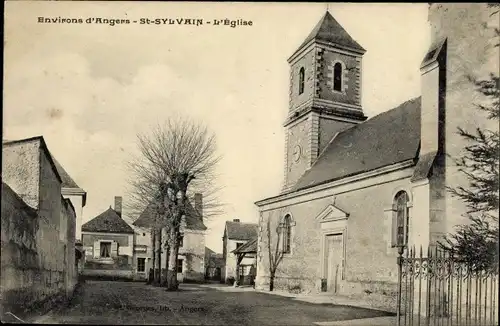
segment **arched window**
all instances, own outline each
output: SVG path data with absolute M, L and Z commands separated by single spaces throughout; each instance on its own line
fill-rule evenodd
M 291 216 L 289 215 L 284 216 L 282 232 L 283 242 L 283 253 L 290 253 L 291 251 Z
M 408 208 L 409 199 L 408 195 L 405 191 L 401 191 L 396 194 L 394 199 L 393 210 L 393 246 L 405 246 L 408 244 L 409 224 L 409 206 Z
M 299 94 L 302 94 L 304 92 L 304 88 L 305 72 L 304 67 L 301 67 L 299 73 Z
M 334 66 L 333 79 L 333 90 L 341 92 L 342 90 L 342 73 L 343 73 L 342 69 L 342 65 L 340 62 L 336 62 Z

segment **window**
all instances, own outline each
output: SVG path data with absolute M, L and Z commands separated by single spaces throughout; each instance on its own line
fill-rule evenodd
M 305 75 L 305 71 L 304 67 L 301 67 L 299 73 L 299 94 L 302 94 L 304 91 L 304 85 Z
M 333 90 L 341 92 L 342 90 L 342 65 L 340 62 L 336 62 L 338 63 L 335 63 L 333 71 Z
M 245 276 L 250 274 L 250 272 L 251 266 L 249 265 L 240 265 L 239 270 L 239 275 L 241 276 Z
M 405 191 L 401 191 L 396 194 L 394 199 L 393 210 L 393 246 L 405 246 L 408 244 L 409 224 L 409 209 L 408 205 L 409 199 L 408 195 Z
M 137 271 L 140 272 L 145 272 L 145 258 L 137 258 Z
M 282 233 L 283 239 L 283 253 L 290 253 L 291 251 L 291 219 L 290 215 L 286 215 L 283 222 L 283 230 L 282 228 L 283 235 Z
M 184 236 L 185 235 L 181 234 L 179 236 L 179 248 L 183 247 L 183 242 Z
M 101 242 L 100 245 L 100 257 L 107 258 L 109 258 L 111 253 L 111 242 Z
M 237 242 L 236 245 L 236 249 L 237 249 L 243 245 L 245 243 Z
M 178 259 L 177 262 L 177 273 L 182 273 L 183 271 L 183 261 L 182 259 Z

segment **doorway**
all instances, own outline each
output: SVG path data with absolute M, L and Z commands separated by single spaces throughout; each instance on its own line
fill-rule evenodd
M 327 291 L 330 292 L 337 293 L 339 290 L 340 283 L 342 279 L 343 265 L 343 236 L 342 232 L 337 234 L 330 234 L 326 235 L 325 240 L 325 274 L 327 286 Z

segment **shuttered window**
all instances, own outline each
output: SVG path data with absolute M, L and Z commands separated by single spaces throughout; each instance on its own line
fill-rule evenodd
M 93 247 L 93 254 L 94 258 L 99 258 L 100 254 L 100 243 L 99 241 L 95 241 Z
M 117 257 L 118 255 L 118 243 L 114 241 L 111 244 L 111 256 L 113 257 Z

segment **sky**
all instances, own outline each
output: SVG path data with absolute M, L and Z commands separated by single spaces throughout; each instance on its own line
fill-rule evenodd
M 113 204 L 114 196 L 122 196 L 126 207 L 128 192 L 126 163 L 137 150 L 136 133 L 148 131 L 155 124 L 173 115 L 190 117 L 205 123 L 216 136 L 219 155 L 223 156 L 217 168 L 217 185 L 224 189 L 218 194 L 224 213 L 207 221 L 206 245 L 217 252 L 222 252 L 222 238 L 225 221 L 237 218 L 242 222 L 257 222 L 258 214 L 255 201 L 279 194 L 283 180 L 284 134 L 283 124 L 288 109 L 289 73 L 288 59 L 326 12 L 327 3 L 242 3 L 110 2 L 6 1 L 5 6 L 3 138 L 11 140 L 43 135 L 51 152 L 88 196 L 83 215 L 84 224 Z M 362 103 L 365 115 L 372 117 L 420 94 L 420 64 L 430 42 L 430 30 L 427 20 L 427 4 L 361 4 L 331 3 L 328 10 L 352 37 L 367 50 L 363 58 Z M 252 21 L 252 26 L 194 25 L 100 24 L 38 23 L 38 18 L 98 18 L 139 20 L 143 18 L 196 18 L 210 21 L 223 19 Z M 130 222 L 137 218 L 125 210 L 124 218 Z

